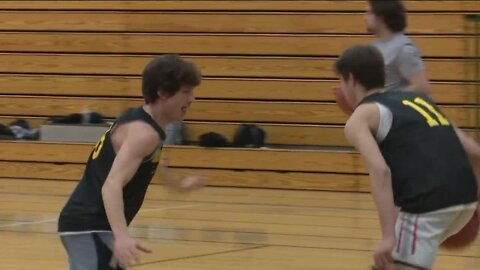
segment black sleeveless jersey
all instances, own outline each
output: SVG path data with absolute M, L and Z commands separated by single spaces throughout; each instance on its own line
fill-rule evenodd
M 394 199 L 396 205 L 401 207 L 403 211 L 413 213 L 423 213 L 459 204 L 471 203 L 477 200 L 477 185 L 470 161 L 455 131 L 450 122 L 431 99 L 425 94 L 413 92 L 388 91 L 381 93 L 376 93 L 366 97 L 361 103 L 377 102 L 385 106 L 393 113 L 392 126 L 387 136 L 379 145 L 382 154 L 391 170 Z
M 59 232 L 109 231 L 111 230 L 106 214 L 103 202 L 101 189 L 109 173 L 116 155 L 111 139 L 110 132 L 117 126 L 121 124 L 133 121 L 144 121 L 153 127 L 157 132 L 162 141 L 165 139 L 165 133 L 161 128 L 141 106 L 130 110 L 122 115 L 113 123 L 111 127 L 102 137 L 96 145 L 88 159 L 84 173 L 81 180 L 73 192 L 60 214 L 58 228 Z M 131 180 L 123 189 L 124 212 L 126 219 L 128 225 L 131 222 L 143 203 L 147 188 L 150 183 L 158 165 L 161 148 L 159 145 L 159 148 L 146 158 L 144 159 Z

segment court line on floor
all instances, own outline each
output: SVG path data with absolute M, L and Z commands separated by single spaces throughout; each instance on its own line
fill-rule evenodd
M 138 267 L 148 265 L 156 264 L 160 263 L 176 261 L 188 259 L 192 259 L 211 256 L 218 255 L 226 254 L 245 251 L 249 250 L 265 248 L 265 247 L 269 247 L 271 245 L 261 245 L 259 246 L 247 247 L 238 249 L 222 251 L 204 254 L 195 255 L 166 259 L 155 261 L 148 262 L 136 265 L 133 267 Z
M 58 220 L 58 216 L 57 218 L 34 221 L 17 222 L 13 223 L 0 225 L 0 228 L 16 227 L 19 226 L 35 224 L 41 224 L 46 223 L 55 222 Z M 155 208 L 143 209 L 139 210 L 139 214 L 149 212 L 159 211 L 174 210 L 174 209 L 191 208 L 196 207 L 202 205 L 200 204 L 187 204 L 189 205 L 185 205 L 166 207 Z

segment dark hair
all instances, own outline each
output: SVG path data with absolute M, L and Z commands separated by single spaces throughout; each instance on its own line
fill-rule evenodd
M 347 49 L 337 60 L 334 67 L 335 71 L 345 80 L 349 80 L 349 74 L 352 74 L 357 81 L 368 90 L 384 87 L 385 83 L 385 69 L 383 56 L 377 48 L 371 45 L 357 45 Z
M 389 1 L 381 0 L 369 0 L 369 2 L 372 12 L 378 17 L 382 18 L 385 23 L 389 29 L 393 32 L 400 32 L 404 30 L 407 26 L 407 11 L 404 5 L 402 0 L 387 0 Z
M 179 55 L 173 54 L 166 54 L 153 59 L 145 68 L 142 75 L 142 91 L 146 103 L 153 103 L 158 97 L 158 91 L 163 91 L 169 96 L 173 96 L 183 85 L 198 86 L 201 81 L 201 73 L 194 63 L 183 60 Z

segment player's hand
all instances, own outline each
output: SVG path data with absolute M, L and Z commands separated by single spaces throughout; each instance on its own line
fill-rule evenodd
M 119 266 L 123 268 L 131 267 L 134 263 L 136 264 L 140 263 L 140 253 L 143 252 L 147 253 L 151 253 L 151 250 L 142 243 L 136 240 L 129 236 L 124 237 L 120 238 L 114 240 L 113 256 L 110 265 L 113 269 Z
M 375 266 L 377 269 L 384 270 L 393 270 L 394 268 L 392 253 L 395 246 L 395 239 L 387 238 L 385 238 L 380 242 L 375 251 L 374 256 L 374 260 Z
M 208 177 L 205 175 L 190 175 L 183 177 L 180 179 L 168 182 L 167 181 L 166 187 L 175 192 L 188 192 L 193 190 L 198 189 L 204 186 L 206 181 Z
M 208 177 L 204 175 L 190 175 L 185 177 L 179 182 L 178 187 L 179 188 L 187 191 L 196 189 L 200 188 L 204 186 Z

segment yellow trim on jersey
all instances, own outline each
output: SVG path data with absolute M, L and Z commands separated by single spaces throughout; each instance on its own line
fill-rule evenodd
M 99 155 L 103 147 L 105 139 L 106 139 L 106 134 L 113 128 L 114 124 L 111 124 L 109 128 L 102 136 L 95 146 L 92 155 L 92 159 L 96 159 Z

